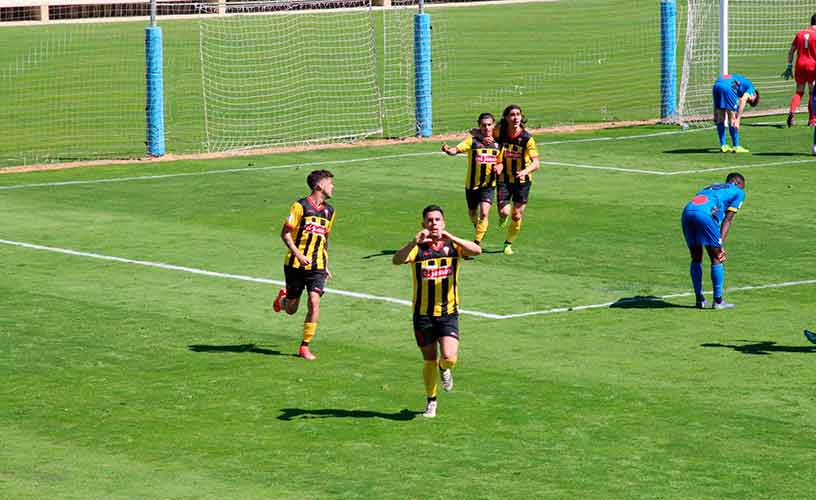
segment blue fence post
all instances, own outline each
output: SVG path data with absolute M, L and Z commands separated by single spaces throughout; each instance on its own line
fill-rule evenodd
M 421 12 L 415 15 L 414 22 L 415 95 L 416 101 L 416 112 L 417 132 L 420 137 L 428 137 L 432 135 L 432 99 L 431 76 L 431 32 L 430 15 Z
M 661 56 L 661 118 L 666 119 L 675 117 L 677 113 L 677 64 L 676 53 L 677 49 L 676 22 L 677 15 L 676 0 L 661 0 L 660 5 Z
M 146 111 L 147 154 L 151 156 L 163 156 L 165 152 L 164 109 L 163 80 L 163 56 L 161 28 L 154 26 L 146 28 L 146 84 L 147 88 Z

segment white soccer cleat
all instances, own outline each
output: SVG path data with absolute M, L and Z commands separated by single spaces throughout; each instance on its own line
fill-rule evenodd
M 424 417 L 430 418 L 434 418 L 436 416 L 437 402 L 436 400 L 430 400 L 432 401 L 428 401 L 426 407 L 425 412 L 421 415 Z
M 812 155 L 816 156 L 816 143 L 812 145 Z
M 450 369 L 444 369 L 440 368 L 439 370 L 440 378 L 442 383 L 442 387 L 444 391 L 448 392 L 452 391 L 453 387 L 453 383 L 452 370 Z

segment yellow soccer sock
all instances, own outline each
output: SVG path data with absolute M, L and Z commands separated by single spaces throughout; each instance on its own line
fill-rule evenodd
M 445 369 L 450 369 L 454 367 L 457 361 L 457 357 L 455 356 L 451 356 L 453 357 L 444 357 L 439 360 L 439 367 L 444 370 Z
M 489 223 L 487 218 L 479 219 L 476 225 L 476 229 L 475 238 L 476 241 L 481 242 L 483 239 L 487 231 Z
M 423 379 L 427 398 L 435 398 L 437 394 L 437 379 L 438 375 L 437 362 L 436 360 L 425 360 L 423 366 Z
M 509 225 L 507 230 L 506 241 L 508 243 L 512 243 L 520 231 L 521 227 L 521 222 L 520 218 L 519 220 L 512 220 Z
M 315 335 L 316 331 L 317 323 L 313 322 L 314 323 L 305 322 L 303 328 L 303 343 L 308 344 L 312 341 Z
M 469 213 L 469 216 L 470 220 L 474 226 L 474 227 L 478 225 L 479 219 L 478 214 L 474 213 Z

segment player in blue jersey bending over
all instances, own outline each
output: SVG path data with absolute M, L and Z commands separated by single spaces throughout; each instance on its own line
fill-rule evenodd
M 755 88 L 750 80 L 740 74 L 727 74 L 720 77 L 715 83 L 712 90 L 714 111 L 713 118 L 716 128 L 722 152 L 748 153 L 750 151 L 740 145 L 739 129 L 741 117 L 746 104 L 756 106 L 759 102 L 759 93 Z M 733 147 L 729 147 L 726 142 L 725 130 L 726 124 L 726 114 L 728 125 Z
M 727 259 L 723 245 L 736 213 L 741 207 L 745 198 L 745 179 L 740 173 L 730 173 L 727 177 L 725 183 L 706 186 L 685 206 L 682 214 L 681 223 L 684 236 L 691 255 L 690 273 L 696 299 L 696 307 L 701 309 L 707 307 L 702 285 L 702 271 L 703 247 L 707 250 L 711 263 L 711 276 L 714 301 L 711 308 L 718 309 L 733 308 L 733 304 L 726 303 L 723 299 L 724 277 L 725 272 L 723 262 Z

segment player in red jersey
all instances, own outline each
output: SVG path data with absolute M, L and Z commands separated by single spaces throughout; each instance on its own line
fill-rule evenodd
M 810 19 L 810 27 L 799 31 L 794 38 L 789 51 L 787 68 L 782 75 L 785 79 L 789 79 L 794 75 L 796 84 L 796 90 L 791 100 L 790 108 L 787 120 L 787 126 L 791 127 L 794 122 L 794 115 L 804 94 L 804 86 L 808 84 L 809 96 L 808 102 L 809 120 L 809 126 L 814 126 L 813 91 L 814 80 L 816 80 L 816 13 Z M 796 54 L 795 73 L 794 69 L 794 54 Z

